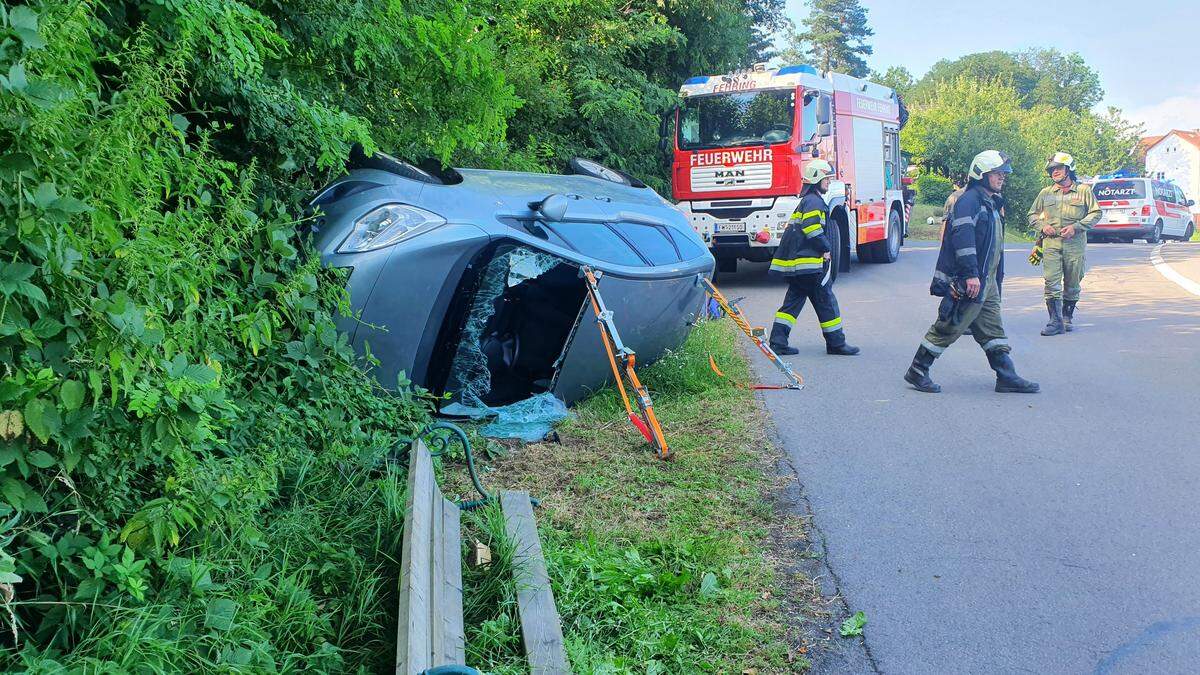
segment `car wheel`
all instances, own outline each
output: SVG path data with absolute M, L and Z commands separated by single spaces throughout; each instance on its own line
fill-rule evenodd
M 1150 244 L 1155 244 L 1161 242 L 1162 238 L 1163 222 L 1159 219 L 1155 224 L 1152 233 L 1146 236 L 1145 241 Z
M 1180 240 L 1186 242 L 1191 240 L 1194 234 L 1195 229 L 1194 223 L 1188 225 L 1184 234 Z
M 643 182 L 620 170 L 611 168 L 589 159 L 577 157 L 568 161 L 568 168 L 572 174 L 592 177 L 623 185 L 639 188 L 647 187 Z

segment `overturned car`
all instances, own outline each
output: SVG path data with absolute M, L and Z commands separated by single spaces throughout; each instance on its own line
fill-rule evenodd
M 603 273 L 598 285 L 624 341 L 646 364 L 682 342 L 704 306 L 703 277 L 711 274 L 715 260 L 678 210 L 635 178 L 587 160 L 571 161 L 572 176 L 461 169 L 426 171 L 382 154 L 367 157 L 357 154 L 351 161 L 352 170 L 319 192 L 314 199 L 313 241 L 326 265 L 349 269 L 348 286 L 355 317 L 342 318 L 342 326 L 360 352 L 369 350 L 381 363 L 375 375 L 385 386 L 394 387 L 400 373 L 434 393 L 469 406 L 499 407 L 549 392 L 569 404 L 611 380 L 612 375 L 580 271 L 586 265 Z

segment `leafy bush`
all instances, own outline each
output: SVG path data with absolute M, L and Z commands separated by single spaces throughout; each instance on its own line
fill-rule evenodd
M 1043 168 L 1047 157 L 1057 150 L 1069 151 L 1076 157 L 1080 175 L 1112 171 L 1122 167 L 1136 166 L 1135 151 L 1140 128 L 1126 121 L 1113 109 L 1104 115 L 1040 106 L 1025 108 L 1017 90 L 1005 80 L 979 80 L 964 76 L 934 83 L 932 91 L 913 104 L 910 120 L 901 133 L 903 146 L 918 163 L 935 173 L 946 175 L 962 185 L 974 154 L 987 149 L 998 149 L 1010 155 L 1014 170 L 1003 192 L 1009 204 L 1008 226 L 1024 227 L 1025 213 L 1040 188 L 1049 183 Z
M 954 184 L 946 177 L 932 173 L 926 172 L 920 174 L 915 181 L 915 187 L 918 198 L 922 203 L 933 205 L 943 205 L 954 189 Z
M 406 382 L 386 396 L 334 326 L 333 313 L 348 310 L 340 279 L 308 256 L 300 227 L 305 196 L 337 172 L 353 143 L 406 155 L 531 170 L 557 169 L 572 155 L 592 156 L 666 184 L 654 154 L 657 114 L 674 104 L 673 88 L 694 68 L 726 69 L 746 59 L 754 37 L 747 21 L 704 23 L 705 13 L 770 13 L 771 0 L 718 0 L 666 16 L 653 3 L 389 0 L 250 3 L 233 0 L 33 0 L 0 8 L 0 597 L 9 640 L 0 655 L 3 670 L 378 670 L 390 660 L 402 499 L 385 451 L 427 423 L 428 402 Z
M 389 613 L 369 610 L 389 580 L 387 553 L 396 551 L 396 510 L 370 506 L 396 490 L 393 477 L 371 473 L 386 449 L 424 424 L 427 408 L 411 388 L 389 397 L 367 376 L 331 315 L 345 304 L 339 283 L 301 251 L 296 212 L 253 161 L 240 166 L 216 151 L 233 124 L 214 120 L 193 124 L 179 112 L 192 83 L 184 66 L 195 32 L 165 45 L 147 25 L 121 38 L 85 3 L 47 3 L 36 8 L 17 6 L 5 12 L 6 50 L 0 56 L 5 94 L 0 101 L 0 403 L 5 418 L 0 445 L 0 518 L 4 518 L 0 581 L 15 649 L 5 653 L 5 669 L 66 667 L 181 670 L 291 663 L 326 669 L 375 657 L 365 646 L 382 638 Z M 358 131 L 335 113 L 312 121 L 336 139 L 311 154 L 335 156 Z M 213 51 L 213 64 L 230 53 Z

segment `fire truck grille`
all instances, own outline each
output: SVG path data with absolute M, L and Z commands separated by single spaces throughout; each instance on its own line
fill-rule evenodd
M 772 183 L 772 164 L 768 163 L 746 164 L 733 166 L 695 167 L 691 168 L 691 189 L 696 192 L 707 192 L 770 188 Z

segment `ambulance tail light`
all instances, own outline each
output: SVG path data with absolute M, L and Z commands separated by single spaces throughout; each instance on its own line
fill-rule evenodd
M 1148 205 L 1144 205 L 1141 210 L 1141 215 L 1145 217 L 1150 215 L 1150 206 Z

